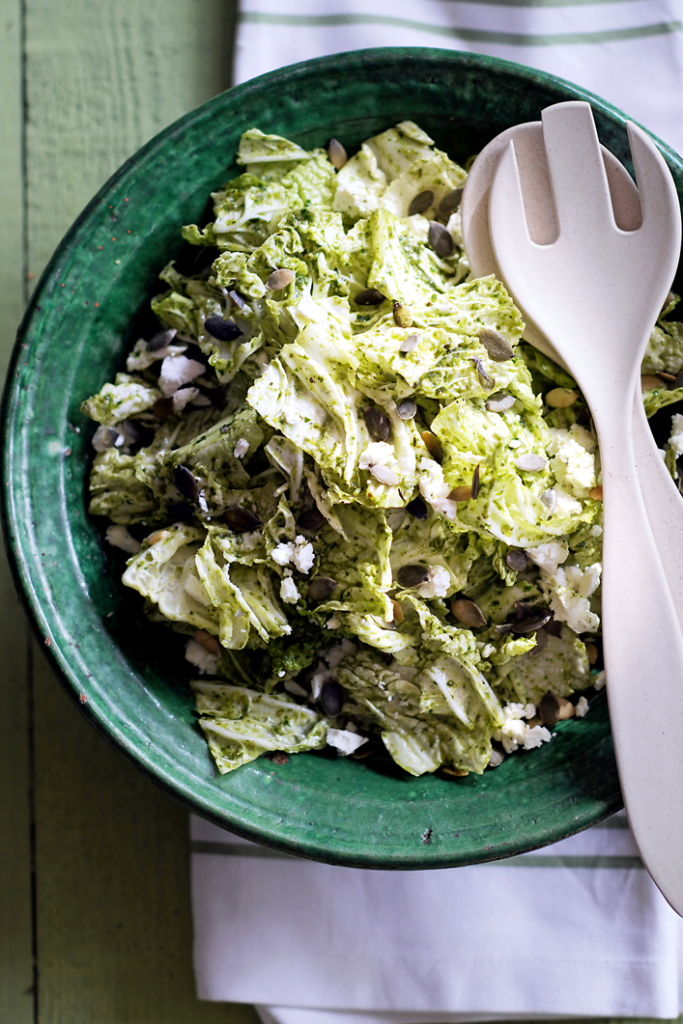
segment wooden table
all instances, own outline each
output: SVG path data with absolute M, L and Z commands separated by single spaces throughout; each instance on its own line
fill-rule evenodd
M 0 557 L 0 661 L 2 673 L 0 720 L 0 1024 L 257 1024 L 252 1007 L 197 1002 L 192 978 L 187 811 L 158 789 L 93 731 L 63 693 L 30 634 L 10 581 L 3 553 Z M 236 0 L 0 0 L 0 349 L 3 374 L 20 317 L 32 287 L 59 240 L 83 206 L 119 164 L 168 123 L 230 85 Z

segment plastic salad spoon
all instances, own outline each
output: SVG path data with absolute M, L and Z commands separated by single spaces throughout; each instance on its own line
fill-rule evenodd
M 643 218 L 639 229 L 626 232 L 616 225 L 605 167 L 589 104 L 573 101 L 548 107 L 542 114 L 544 143 L 557 223 L 557 238 L 541 245 L 530 238 L 514 141 L 509 143 L 499 159 L 490 192 L 489 221 L 491 240 L 504 281 L 538 328 L 551 341 L 586 396 L 599 438 L 604 491 L 604 529 L 602 602 L 603 640 L 611 722 L 621 786 L 632 830 L 644 862 L 663 895 L 683 915 L 683 640 L 645 510 L 635 469 L 631 429 L 640 365 L 651 330 L 672 282 L 680 251 L 681 217 L 675 187 L 662 156 L 647 135 L 631 122 L 627 126 Z M 526 195 L 546 187 L 544 182 L 531 180 L 525 187 Z
M 514 126 L 496 136 L 477 156 L 468 176 L 461 204 L 462 230 L 465 247 L 472 270 L 478 278 L 490 274 L 501 275 L 490 240 L 488 207 L 490 190 L 499 159 L 510 141 L 514 141 L 521 178 L 530 237 L 538 243 L 551 242 L 557 236 L 557 220 L 553 203 L 543 138 L 543 124 L 539 121 Z M 635 460 L 641 489 L 649 521 L 681 627 L 683 632 L 683 501 L 662 459 L 649 427 L 640 394 L 636 391 L 632 428 Z M 634 181 L 621 163 L 602 145 L 601 150 L 617 225 L 625 231 L 636 230 L 641 224 L 640 203 Z M 523 310 L 526 327 L 523 338 L 567 369 L 552 344 L 529 319 L 527 312 Z M 524 188 L 531 181 L 536 182 L 537 188 Z

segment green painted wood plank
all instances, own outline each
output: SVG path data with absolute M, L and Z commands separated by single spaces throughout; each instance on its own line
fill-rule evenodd
M 0 650 L 2 710 L 0 717 L 0 818 L 3 838 L 0 844 L 0 1020 L 20 1024 L 33 1022 L 33 977 L 30 818 L 28 651 L 27 627 L 12 584 L 3 549 L 0 555 Z M 24 284 L 22 154 L 22 65 L 21 54 L 22 28 L 20 0 L 0 0 L 0 380 L 3 376 L 22 310 Z
M 191 950 L 192 935 L 189 884 L 189 835 L 187 811 L 143 776 L 134 766 L 96 734 L 55 681 L 41 651 L 35 651 L 37 872 L 39 984 L 38 1024 L 256 1024 L 258 1018 L 251 1007 L 198 1002 L 195 997 Z
M 38 652 L 34 680 L 37 936 L 38 966 L 38 1024 L 256 1024 L 252 1008 L 196 1001 L 192 973 L 187 812 L 159 790 L 92 731 L 58 686 Z M 234 4 L 216 0 L 150 0 L 144 5 L 128 0 L 112 5 L 101 0 L 26 0 L 25 9 L 27 110 L 26 143 L 27 238 L 30 271 L 37 275 L 74 217 L 109 174 L 157 130 L 230 84 Z

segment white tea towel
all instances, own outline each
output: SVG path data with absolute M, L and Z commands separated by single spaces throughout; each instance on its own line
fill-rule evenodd
M 619 107 L 679 151 L 683 151 L 683 0 L 472 0 L 241 0 L 236 50 L 236 79 L 238 83 L 279 67 L 320 56 L 371 47 L 388 46 L 423 46 L 462 50 L 499 57 L 553 73 L 594 92 Z
M 355 1021 L 381 1022 L 400 1011 L 400 1021 L 452 1021 L 518 1016 L 675 1017 L 679 1014 L 677 917 L 657 891 L 643 867 L 623 814 L 543 850 L 504 861 L 458 869 L 390 872 L 335 867 L 299 859 L 241 840 L 198 818 L 192 818 L 192 866 L 196 977 L 200 999 L 259 1003 L 265 1019 L 282 1024 L 320 1024 L 328 1019 L 339 1024 Z
M 677 1017 L 683 1005 L 679 1000 L 680 924 L 644 871 L 622 814 L 592 829 L 539 852 L 492 864 L 444 871 L 375 872 L 333 867 L 287 857 L 248 843 L 194 817 L 192 864 L 196 978 L 201 999 L 254 1002 L 265 1024 L 417 1024 L 566 1017 Z M 241 0 L 236 53 L 236 82 L 312 57 L 377 46 L 433 46 L 489 54 L 552 72 L 607 98 L 680 151 L 683 147 L 683 0 L 363 0 Z

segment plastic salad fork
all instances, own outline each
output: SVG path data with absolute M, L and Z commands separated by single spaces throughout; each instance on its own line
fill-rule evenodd
M 680 251 L 681 217 L 675 188 L 666 164 L 647 134 L 630 122 L 627 126 L 643 218 L 639 229 L 626 232 L 616 225 L 603 159 L 589 104 L 573 101 L 546 108 L 542 115 L 544 141 L 557 225 L 557 237 L 540 244 L 530 238 L 514 141 L 510 142 L 499 159 L 490 193 L 489 221 L 492 244 L 505 284 L 563 359 L 588 401 L 599 438 L 604 492 L 604 528 L 602 604 L 604 650 L 610 714 L 620 780 L 629 821 L 645 865 L 668 902 L 683 915 L 683 640 L 645 509 L 635 469 L 631 427 L 642 358 L 651 330 L 672 282 Z M 542 180 L 530 180 L 524 188 L 527 197 L 547 186 Z
M 550 241 L 558 234 L 543 140 L 543 124 L 538 121 L 513 126 L 496 136 L 477 156 L 468 176 L 461 204 L 462 228 L 465 247 L 472 270 L 477 277 L 501 273 L 490 241 L 488 208 L 490 189 L 500 156 L 510 141 L 514 141 L 524 189 L 525 180 L 543 184 L 543 188 L 535 187 L 525 198 L 525 210 L 531 236 L 536 242 Z M 640 395 L 636 392 L 632 426 L 635 461 L 643 500 L 677 614 L 683 633 L 683 501 L 661 457 L 649 427 Z M 617 225 L 624 230 L 636 230 L 641 224 L 640 202 L 634 182 L 622 164 L 605 147 L 601 148 Z M 530 320 L 527 312 L 523 311 L 526 327 L 523 338 L 564 367 L 562 359 L 550 342 Z

